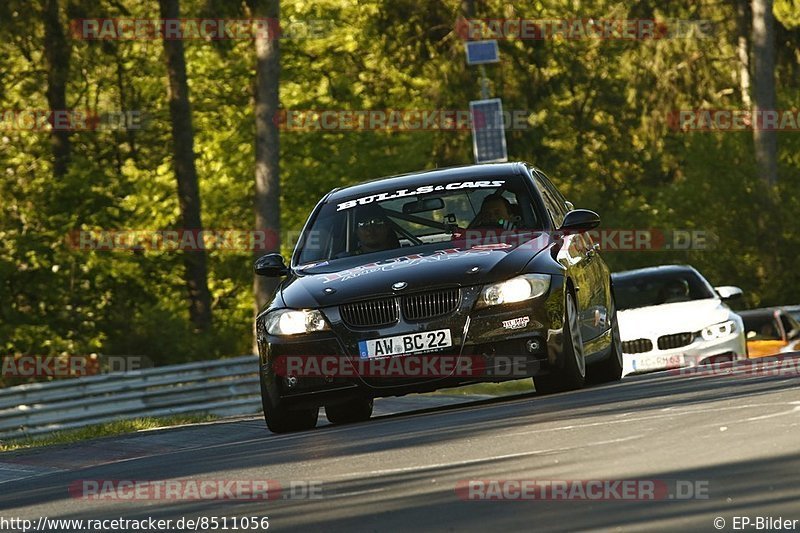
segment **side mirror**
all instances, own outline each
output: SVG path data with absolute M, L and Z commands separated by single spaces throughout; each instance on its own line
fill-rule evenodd
M 733 286 L 721 286 L 719 287 L 715 287 L 716 292 L 718 293 L 722 300 L 728 300 L 734 298 L 740 297 L 744 294 L 741 288 Z
M 560 230 L 562 231 L 579 232 L 577 233 L 588 231 L 597 227 L 600 223 L 600 218 L 598 214 L 592 211 L 584 209 L 574 209 L 566 214 Z
M 267 277 L 280 277 L 288 274 L 289 270 L 285 264 L 283 257 L 279 254 L 275 253 L 271 253 L 263 256 L 256 260 L 254 268 L 256 274 Z

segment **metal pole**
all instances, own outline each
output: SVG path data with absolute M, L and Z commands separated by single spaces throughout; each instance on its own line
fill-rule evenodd
M 479 70 L 481 78 L 480 80 L 481 88 L 481 97 L 484 101 L 489 98 L 489 80 L 486 74 L 486 70 L 484 65 L 479 65 Z

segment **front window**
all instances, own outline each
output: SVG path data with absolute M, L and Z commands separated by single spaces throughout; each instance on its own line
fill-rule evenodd
M 659 272 L 623 275 L 614 279 L 614 292 L 617 305 L 620 310 L 628 309 L 714 298 L 714 291 L 703 278 L 693 270 L 678 270 L 680 271 Z
M 425 253 L 450 247 L 463 236 L 466 230 L 542 230 L 543 226 L 535 210 L 525 183 L 518 177 L 484 178 L 479 181 L 446 181 L 402 188 L 396 186 L 361 196 L 338 198 L 325 204 L 302 237 L 296 255 L 296 265 L 302 265 L 361 255 L 369 255 L 402 249 L 404 253 Z
M 774 315 L 769 314 L 765 315 L 744 317 L 744 324 L 748 340 L 760 340 L 783 341 L 783 333 Z

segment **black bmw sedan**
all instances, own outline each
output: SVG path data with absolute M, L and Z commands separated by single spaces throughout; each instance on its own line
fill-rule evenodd
M 256 274 L 282 278 L 272 302 L 256 316 L 263 407 L 267 425 L 274 433 L 314 428 L 321 405 L 332 423 L 360 422 L 371 417 L 373 399 L 481 382 L 495 382 L 532 376 L 538 394 L 581 388 L 587 381 L 604 382 L 621 379 L 622 353 L 609 271 L 587 231 L 601 223 L 596 212 L 574 208 L 541 171 L 525 163 L 507 163 L 432 170 L 380 179 L 332 191 L 319 201 L 308 219 L 288 265 L 277 253 L 263 256 L 255 263 Z

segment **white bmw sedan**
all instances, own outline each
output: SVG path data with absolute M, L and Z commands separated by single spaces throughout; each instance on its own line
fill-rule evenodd
M 740 288 L 727 286 L 715 288 L 692 266 L 668 265 L 627 271 L 613 274 L 612 279 L 618 313 L 623 350 L 623 374 L 628 374 L 692 366 L 747 358 L 745 333 L 742 319 L 727 306 L 723 301 L 743 294 Z

